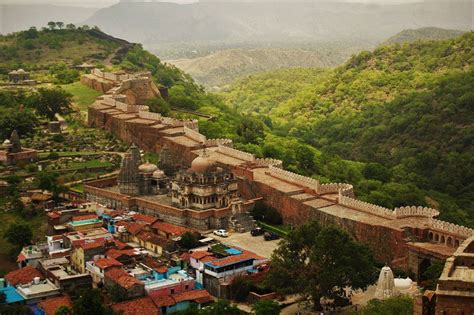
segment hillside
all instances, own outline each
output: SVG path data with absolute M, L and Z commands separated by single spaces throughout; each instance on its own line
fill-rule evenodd
M 296 5 L 291 2 L 229 2 L 225 3 L 216 1 L 211 3 L 176 4 L 161 2 L 122 2 L 107 8 L 101 9 L 83 23 L 90 25 L 96 25 L 106 32 L 133 42 L 139 42 L 145 45 L 156 44 L 206 42 L 253 42 L 263 46 L 268 43 L 339 41 L 351 41 L 368 44 L 375 44 L 404 29 L 433 26 L 451 29 L 468 30 L 472 27 L 471 4 L 467 2 L 427 2 L 395 5 L 385 5 L 339 2 L 301 2 Z
M 191 59 L 166 60 L 189 74 L 199 83 L 209 87 L 222 86 L 231 82 L 236 78 L 258 72 L 279 69 L 299 67 L 314 68 L 322 68 L 333 67 L 342 63 L 346 60 L 354 50 L 346 47 L 341 49 L 331 48 L 321 48 L 313 51 L 298 49 L 280 49 L 276 48 L 248 49 L 233 49 L 218 51 L 207 56 Z
M 338 157 L 368 163 L 361 176 L 352 170 L 336 179 L 345 180 L 348 176 L 356 185 L 358 194 L 365 200 L 390 207 L 404 203 L 421 203 L 440 208 L 442 217 L 451 221 L 472 225 L 474 221 L 473 186 L 474 179 L 473 112 L 474 95 L 472 91 L 474 76 L 472 65 L 474 61 L 474 33 L 470 32 L 458 38 L 442 41 L 418 42 L 402 46 L 379 47 L 372 52 L 363 52 L 351 58 L 345 65 L 332 70 L 314 74 L 302 83 L 301 78 L 310 75 L 306 70 L 296 69 L 259 74 L 237 81 L 221 94 L 228 106 L 244 113 L 259 112 L 260 116 L 271 122 L 272 133 L 292 137 L 321 150 L 327 163 Z M 401 189 L 406 189 L 405 197 L 397 200 L 391 196 Z M 263 148 L 270 156 L 281 157 L 281 152 L 267 149 Z
M 28 30 L 10 34 L 4 36 L 0 36 L 0 67 L 2 74 L 9 69 L 21 67 L 29 70 L 40 69 L 47 69 L 52 65 L 62 62 L 68 64 L 87 62 L 92 63 L 102 63 L 118 48 L 124 43 L 119 40 L 113 40 L 99 31 L 84 29 L 61 29 L 37 31 L 35 27 Z
M 453 38 L 462 35 L 464 32 L 456 30 L 451 30 L 434 27 L 427 27 L 423 28 L 413 29 L 404 30 L 384 41 L 381 45 L 386 45 L 408 43 L 413 42 L 419 40 L 441 40 Z

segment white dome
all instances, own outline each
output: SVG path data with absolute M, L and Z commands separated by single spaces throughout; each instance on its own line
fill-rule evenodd
M 8 145 L 12 143 L 9 141 L 11 140 L 7 139 L 3 142 L 4 145 Z
M 155 172 L 154 170 L 152 177 L 155 178 L 161 178 L 165 176 L 165 175 L 164 171 L 163 171 L 159 169 L 158 168 Z
M 158 168 L 157 166 L 151 163 L 147 162 L 139 166 L 139 171 L 142 172 L 147 173 L 151 173 L 155 172 Z
M 398 278 L 394 279 L 394 284 L 396 289 L 403 290 L 405 290 L 411 288 L 413 281 L 408 277 L 404 279 L 402 278 Z

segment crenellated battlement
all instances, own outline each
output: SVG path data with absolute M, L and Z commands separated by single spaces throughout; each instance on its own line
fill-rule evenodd
M 397 218 L 412 217 L 425 217 L 432 218 L 439 215 L 439 211 L 431 208 L 418 206 L 419 207 L 413 206 L 409 206 L 405 207 L 395 208 L 395 213 Z
M 312 189 L 316 193 L 318 193 L 320 189 L 320 185 L 318 180 L 314 179 L 288 171 L 282 169 L 274 166 L 270 165 L 267 174 L 283 180 L 294 184 Z
M 473 236 L 474 236 L 474 229 L 473 229 L 448 222 L 435 219 L 434 218 L 431 222 L 431 229 L 436 231 L 443 232 L 456 235 L 462 235 L 462 236 L 467 238 Z
M 372 214 L 389 219 L 395 219 L 396 217 L 395 212 L 390 209 L 373 204 L 369 203 L 339 194 L 338 203 L 347 207 L 364 212 Z
M 340 193 L 344 196 L 351 197 L 355 196 L 354 195 L 353 189 L 353 185 L 345 183 L 330 183 L 326 184 L 321 184 L 318 192 L 319 194 Z
M 249 162 L 253 162 L 255 161 L 255 157 L 253 154 L 242 151 L 226 146 L 222 145 L 218 145 L 217 153 L 218 152 L 228 156 L 232 157 Z
M 221 138 L 217 138 L 219 139 L 207 139 L 206 146 L 211 147 L 219 146 L 219 145 L 231 147 L 233 143 L 231 139 Z
M 283 167 L 283 163 L 281 160 L 268 158 L 257 158 L 254 162 L 255 165 L 259 167 L 268 167 L 272 166 L 274 167 L 281 168 Z

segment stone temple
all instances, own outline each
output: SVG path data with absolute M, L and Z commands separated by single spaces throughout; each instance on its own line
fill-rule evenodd
M 199 230 L 207 230 L 217 228 L 227 228 L 231 225 L 238 230 L 247 230 L 253 227 L 253 220 L 247 213 L 254 205 L 255 200 L 246 200 L 240 197 L 236 178 L 228 169 L 218 166 L 216 161 L 211 158 L 205 150 L 193 160 L 190 167 L 179 169 L 175 175 L 168 176 L 154 164 L 147 162 L 143 163 L 139 148 L 133 144 L 123 158 L 118 177 L 114 179 L 100 180 L 87 183 L 88 190 L 87 194 L 88 199 L 104 204 L 112 208 L 139 211 L 156 216 L 168 222 L 192 227 Z

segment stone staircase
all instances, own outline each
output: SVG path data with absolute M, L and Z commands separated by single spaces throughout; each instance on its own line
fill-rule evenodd
M 230 226 L 237 232 L 243 233 L 251 230 L 256 227 L 256 222 L 250 214 L 249 212 L 242 212 L 244 213 L 239 213 L 235 215 L 230 218 Z

